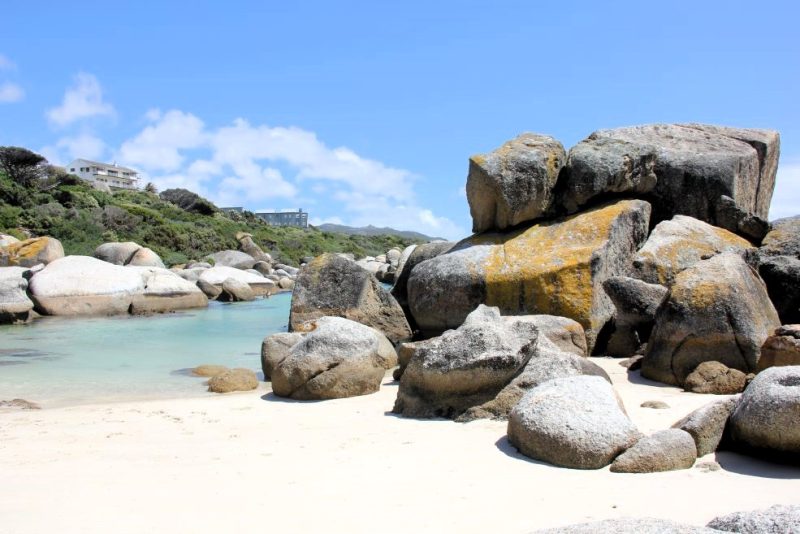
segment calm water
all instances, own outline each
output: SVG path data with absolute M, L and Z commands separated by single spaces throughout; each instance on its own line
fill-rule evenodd
M 168 398 L 205 395 L 204 379 L 188 376 L 185 369 L 208 363 L 250 368 L 260 373 L 260 348 L 262 339 L 269 334 L 287 330 L 291 293 L 281 294 L 247 303 L 226 304 L 211 302 L 208 309 L 145 317 L 75 318 L 42 318 L 29 325 L 0 326 L 0 400 L 18 398 L 40 403 L 44 407 L 147 398 Z

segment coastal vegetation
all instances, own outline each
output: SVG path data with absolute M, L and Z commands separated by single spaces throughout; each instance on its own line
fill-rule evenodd
M 356 257 L 377 256 L 394 247 L 401 248 L 423 240 L 393 235 L 350 235 L 322 231 L 311 226 L 307 229 L 271 226 L 251 212 L 227 213 L 220 210 L 209 201 L 187 190 L 167 190 L 157 194 L 153 186 L 142 190 L 126 190 L 102 191 L 56 167 L 48 166 L 43 158 L 29 151 L 15 147 L 0 147 L 0 154 L 9 154 L 30 163 L 27 168 L 10 172 L 11 165 L 0 165 L 0 232 L 22 239 L 32 236 L 48 235 L 60 240 L 67 255 L 92 255 L 96 247 L 105 242 L 120 241 L 134 241 L 153 250 L 169 265 L 200 259 L 216 251 L 238 248 L 237 232 L 251 233 L 254 241 L 279 262 L 296 265 L 304 258 L 328 252 L 353 253 Z

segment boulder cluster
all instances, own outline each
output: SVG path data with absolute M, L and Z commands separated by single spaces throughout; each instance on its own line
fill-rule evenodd
M 65 256 L 63 247 L 57 239 L 45 236 L 21 241 L 9 235 L 0 235 L 0 323 L 27 322 L 38 314 L 51 315 L 99 315 L 159 313 L 207 306 L 209 300 L 232 301 L 246 301 L 292 288 L 300 269 L 275 262 L 254 243 L 250 234 L 237 234 L 242 251 L 224 251 L 213 254 L 205 261 L 166 268 L 161 258 L 152 250 L 132 242 L 108 242 L 97 247 L 93 256 Z
M 475 234 L 457 243 L 433 242 L 362 262 L 330 253 L 311 260 L 298 276 L 292 302 L 289 332 L 268 337 L 262 347 L 262 364 L 276 395 L 318 399 L 368 393 L 379 387 L 382 359 L 366 332 L 356 335 L 356 323 L 378 332 L 396 346 L 398 390 L 393 412 L 405 417 L 442 417 L 464 422 L 482 417 L 508 420 L 508 440 L 526 456 L 569 468 L 593 469 L 609 466 L 612 472 L 637 473 L 690 468 L 699 457 L 724 447 L 770 456 L 800 457 L 800 440 L 791 430 L 800 427 L 800 326 L 787 323 L 799 317 L 800 217 L 767 223 L 779 152 L 778 132 L 693 124 L 644 126 L 597 131 L 568 151 L 552 137 L 525 133 L 491 153 L 471 157 L 466 188 Z M 691 413 L 672 427 L 646 436 L 635 427 L 604 370 L 587 358 L 590 354 L 630 358 L 629 370 L 641 369 L 642 376 L 694 392 L 730 395 Z M 340 333 L 365 339 L 350 349 Z M 378 281 L 391 273 L 394 286 L 387 292 Z

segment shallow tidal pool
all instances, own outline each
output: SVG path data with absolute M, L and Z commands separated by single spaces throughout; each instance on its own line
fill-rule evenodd
M 0 325 L 0 400 L 22 398 L 46 407 L 155 398 L 172 398 L 205 395 L 204 378 L 190 376 L 187 370 L 201 364 L 216 364 L 254 369 L 263 378 L 260 371 L 260 346 L 264 337 L 287 329 L 291 293 L 280 293 L 267 299 L 231 304 L 211 302 L 208 308 L 168 314 L 144 316 L 90 317 L 69 318 L 45 317 L 26 325 Z

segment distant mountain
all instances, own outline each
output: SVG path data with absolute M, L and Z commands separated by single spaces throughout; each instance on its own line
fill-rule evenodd
M 375 236 L 380 235 L 390 235 L 408 239 L 427 241 L 440 240 L 444 240 L 443 238 L 431 237 L 424 234 L 412 231 L 402 231 L 387 227 L 379 228 L 372 225 L 364 227 L 352 227 L 343 225 L 331 224 L 326 223 L 317 227 L 320 231 L 335 233 L 340 233 L 350 235 Z

